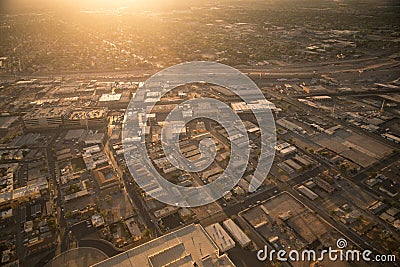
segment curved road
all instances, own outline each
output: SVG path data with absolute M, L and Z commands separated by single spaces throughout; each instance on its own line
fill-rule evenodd
M 112 257 L 122 252 L 123 252 L 123 250 L 119 250 L 116 248 L 110 243 L 104 240 L 103 240 L 83 239 L 78 242 L 80 248 L 81 247 L 92 247 L 100 250 L 105 253 L 108 257 Z

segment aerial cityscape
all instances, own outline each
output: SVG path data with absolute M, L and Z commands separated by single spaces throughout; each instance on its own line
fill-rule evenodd
M 98 0 L 78 1 L 52 0 L 0 0 L 0 266 L 166 266 L 228 266 L 247 267 L 270 266 L 400 266 L 400 3 L 395 0 Z

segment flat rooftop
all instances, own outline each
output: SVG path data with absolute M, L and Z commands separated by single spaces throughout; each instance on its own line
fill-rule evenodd
M 105 115 L 105 110 L 101 109 L 96 109 L 94 110 L 84 110 L 74 111 L 69 115 L 69 119 L 72 120 L 90 119 L 103 118 Z
M 204 229 L 199 225 L 192 224 L 150 241 L 146 243 L 108 259 L 94 265 L 92 265 L 97 267 L 106 266 L 139 266 L 143 267 L 180 266 L 194 266 L 195 262 L 199 266 L 235 266 L 225 254 L 219 257 L 219 249 L 209 237 Z
M 236 246 L 234 241 L 229 235 L 222 227 L 219 223 L 215 223 L 205 228 L 206 231 L 217 245 L 222 253 L 223 252 L 224 252 Z
M 10 116 L 8 117 L 0 117 L 0 129 L 6 129 L 10 127 L 13 123 L 17 121 L 19 117 L 17 116 Z
M 67 109 L 63 107 L 54 107 L 52 108 L 43 108 L 37 109 L 29 113 L 24 116 L 24 119 L 28 119 L 45 118 L 51 118 L 64 116 L 67 112 Z
M 117 101 L 121 99 L 122 94 L 104 94 L 100 97 L 99 101 L 102 102 L 113 101 Z

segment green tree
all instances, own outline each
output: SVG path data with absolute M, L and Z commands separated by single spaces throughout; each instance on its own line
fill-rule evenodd
M 151 230 L 147 229 L 146 229 L 142 232 L 142 236 L 146 238 L 150 237 L 151 233 Z

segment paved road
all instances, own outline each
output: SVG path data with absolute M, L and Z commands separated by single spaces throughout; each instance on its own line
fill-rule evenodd
M 138 210 L 138 214 L 140 215 L 144 222 L 146 226 L 155 236 L 155 237 L 161 234 L 158 228 L 153 221 L 153 220 L 150 216 L 149 212 L 146 208 L 141 197 L 137 191 L 133 182 L 131 182 L 130 176 L 124 173 L 123 177 L 123 181 L 125 185 L 126 191 L 129 195 L 130 199 L 131 198 Z
M 127 174 L 127 170 L 117 171 L 120 176 L 122 173 L 122 180 L 128 196 L 133 203 L 132 203 L 138 210 L 138 215 L 142 218 L 145 225 L 147 229 L 151 230 L 153 237 L 157 237 L 161 232 L 156 224 L 155 220 L 151 219 L 150 213 L 147 209 L 144 202 L 136 189 L 135 182 L 131 181 L 131 177 Z M 105 151 L 111 162 L 113 166 L 116 170 L 121 170 L 120 166 L 117 166 L 117 161 L 113 160 L 110 154 L 112 153 L 109 147 L 109 142 L 107 142 L 105 146 Z
M 105 253 L 108 257 L 111 257 L 116 255 L 122 252 L 122 250 L 118 250 L 115 248 L 114 248 L 112 244 L 104 240 L 97 240 L 87 239 L 83 239 L 78 242 L 80 248 L 81 247 L 91 247 L 96 248 L 100 250 Z
M 57 247 L 56 254 L 66 251 L 68 246 L 66 236 L 66 232 L 68 231 L 67 227 L 67 223 L 64 212 L 61 208 L 62 207 L 61 190 L 60 186 L 58 184 L 55 165 L 56 161 L 54 157 L 52 149 L 59 132 L 62 130 L 59 130 L 56 135 L 55 135 L 46 149 L 46 155 L 48 163 L 48 167 L 50 178 L 54 186 L 54 190 L 58 197 L 56 202 L 57 210 L 57 220 L 60 238 L 61 243 Z
M 255 205 L 258 201 L 262 201 L 267 199 L 278 193 L 279 193 L 279 189 L 276 185 L 271 187 L 263 187 L 261 188 L 257 191 L 247 196 L 243 201 L 233 205 L 225 207 L 224 211 L 228 217 L 232 216 L 237 214 L 244 209 L 249 207 L 251 205 Z

